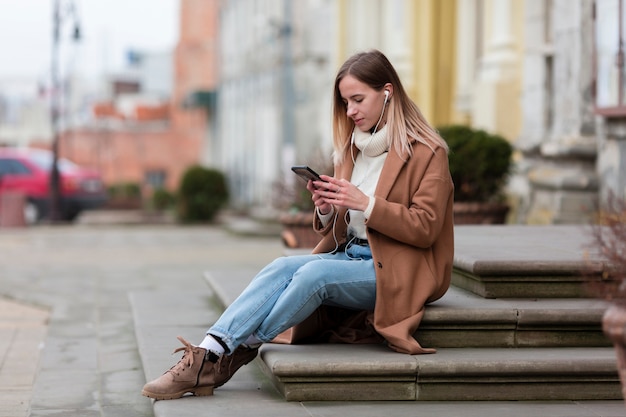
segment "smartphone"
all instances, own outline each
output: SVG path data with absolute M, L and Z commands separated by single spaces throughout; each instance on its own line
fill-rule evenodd
M 317 173 L 312 169 L 309 167 L 305 165 L 301 165 L 299 166 L 295 166 L 291 167 L 292 171 L 294 172 L 306 181 L 310 180 L 317 181 L 322 181 L 318 173 Z

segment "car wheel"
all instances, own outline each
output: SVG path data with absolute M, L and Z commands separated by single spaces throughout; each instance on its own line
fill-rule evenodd
M 34 202 L 27 200 L 24 206 L 24 219 L 26 224 L 31 225 L 36 224 L 40 220 L 41 216 L 40 210 L 38 206 Z

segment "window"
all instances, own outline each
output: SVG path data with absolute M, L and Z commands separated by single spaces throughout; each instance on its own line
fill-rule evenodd
M 5 175 L 21 175 L 30 174 L 30 170 L 21 162 L 13 159 L 0 159 L 0 176 Z
M 159 189 L 164 188 L 166 179 L 166 172 L 163 170 L 150 170 L 145 172 L 145 182 L 154 189 Z
M 623 40 L 626 18 L 623 0 L 596 0 L 594 4 L 594 32 L 595 46 L 594 50 L 595 80 L 595 105 L 597 113 L 609 116 L 626 116 L 626 79 L 624 71 L 624 44 Z

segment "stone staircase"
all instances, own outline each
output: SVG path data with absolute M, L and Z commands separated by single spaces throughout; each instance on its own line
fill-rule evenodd
M 568 226 L 546 228 L 523 226 L 461 226 L 457 232 L 453 286 L 443 298 L 429 306 L 416 336 L 422 345 L 439 349 L 437 354 L 412 356 L 395 353 L 382 345 L 264 345 L 260 355 L 261 366 L 287 401 L 429 400 L 434 401 L 495 400 L 605 400 L 622 398 L 614 351 L 601 330 L 601 317 L 607 305 L 602 301 L 585 298 L 585 283 L 601 275 L 602 266 L 585 247 L 584 232 L 580 227 Z M 208 271 L 205 278 L 223 305 L 228 305 L 243 290 L 254 271 L 238 269 L 228 271 L 229 280 L 216 279 L 224 274 L 220 271 Z

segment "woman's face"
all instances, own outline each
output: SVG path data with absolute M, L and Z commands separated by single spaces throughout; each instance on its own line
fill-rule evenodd
M 345 114 L 353 120 L 357 128 L 364 132 L 371 130 L 377 124 L 385 106 L 385 97 L 384 90 L 377 91 L 366 84 L 358 80 L 351 75 L 347 75 L 340 81 L 338 86 L 341 97 L 347 109 Z M 378 127 L 379 130 L 386 123 L 386 115 L 384 115 Z

